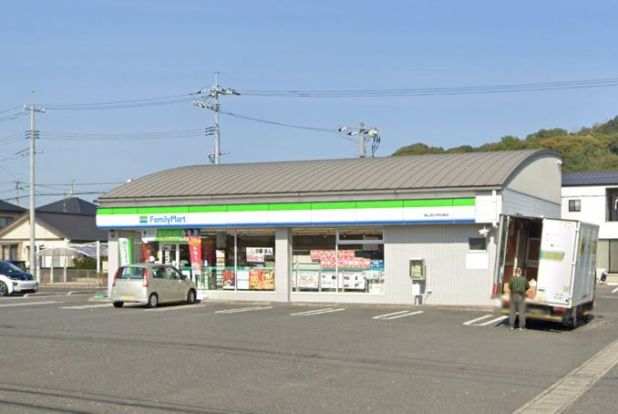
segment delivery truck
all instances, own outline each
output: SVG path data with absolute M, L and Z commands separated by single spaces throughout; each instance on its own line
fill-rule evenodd
M 521 268 L 531 285 L 526 298 L 527 307 L 526 318 L 555 321 L 575 327 L 588 320 L 593 309 L 596 280 L 595 270 L 598 239 L 598 226 L 580 221 L 507 215 L 501 215 L 498 231 L 497 254 L 492 296 L 500 301 L 503 314 L 509 312 L 510 299 L 508 282 L 515 268 Z

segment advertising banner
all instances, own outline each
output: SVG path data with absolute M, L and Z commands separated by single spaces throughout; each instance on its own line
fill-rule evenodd
M 249 272 L 249 288 L 252 290 L 274 290 L 274 271 L 267 269 L 251 269 Z
M 190 260 L 191 264 L 193 270 L 197 272 L 201 272 L 202 264 L 202 246 L 200 237 L 190 236 L 192 237 L 188 237 L 189 245 Z
M 126 265 L 132 263 L 132 240 L 127 238 L 118 238 L 119 255 L 120 261 L 120 265 Z

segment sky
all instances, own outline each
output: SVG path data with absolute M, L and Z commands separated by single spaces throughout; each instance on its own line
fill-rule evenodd
M 463 145 L 477 146 L 511 134 L 522 138 L 538 129 L 559 127 L 574 131 L 618 116 L 618 86 L 519 92 L 416 96 L 332 97 L 292 94 L 268 97 L 254 91 L 342 91 L 473 87 L 618 78 L 618 27 L 615 23 L 618 3 L 611 1 L 387 1 L 359 1 L 320 0 L 289 2 L 270 0 L 251 1 L 67 0 L 3 1 L 0 22 L 0 199 L 28 206 L 29 158 L 21 152 L 29 146 L 24 134 L 31 124 L 22 106 L 34 104 L 47 110 L 36 114 L 36 126 L 40 133 L 36 154 L 37 205 L 53 202 L 69 192 L 90 201 L 124 182 L 170 168 L 209 163 L 208 154 L 213 152 L 213 138 L 200 132 L 214 123 L 214 112 L 193 106 L 194 93 L 212 86 L 217 71 L 220 85 L 241 93 L 220 98 L 221 164 L 358 157 L 358 140 L 335 132 L 341 126 L 357 127 L 360 122 L 380 130 L 381 143 L 374 156 L 388 156 L 401 147 L 418 142 L 448 148 Z M 153 106 L 103 107 L 88 108 L 82 104 L 131 101 L 179 96 L 178 102 Z M 304 127 L 292 128 L 230 115 Z M 21 199 L 16 200 L 16 181 L 22 182 Z

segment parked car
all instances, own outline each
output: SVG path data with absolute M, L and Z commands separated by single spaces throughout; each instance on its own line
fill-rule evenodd
M 39 288 L 38 282 L 34 279 L 33 275 L 20 268 L 9 261 L 2 260 L 0 263 L 0 296 L 7 296 L 15 292 L 36 292 Z
M 118 269 L 115 275 L 111 292 L 111 297 L 114 307 L 120 308 L 126 303 L 134 303 L 145 304 L 149 307 L 154 308 L 160 303 L 185 301 L 189 304 L 196 303 L 196 287 L 192 281 L 172 266 L 152 263 L 142 263 L 122 266 Z

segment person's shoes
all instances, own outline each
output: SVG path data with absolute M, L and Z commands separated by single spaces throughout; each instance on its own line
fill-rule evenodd
M 514 330 L 515 328 L 516 327 L 512 326 L 511 325 L 510 330 Z
M 519 330 L 522 331 L 526 330 L 526 328 L 524 328 L 520 327 Z

